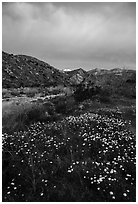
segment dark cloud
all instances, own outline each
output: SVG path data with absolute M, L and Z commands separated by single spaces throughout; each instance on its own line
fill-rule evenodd
M 127 66 L 131 68 L 135 68 L 136 38 L 136 8 L 135 3 L 3 3 L 3 10 L 2 29 L 3 37 L 2 41 L 4 50 L 8 52 L 19 54 L 18 53 L 31 55 L 44 60 L 59 68 L 82 66 L 87 69 L 91 69 L 93 66 L 100 67 L 104 67 Z

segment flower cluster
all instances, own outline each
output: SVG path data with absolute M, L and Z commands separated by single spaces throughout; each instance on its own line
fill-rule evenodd
M 69 116 L 58 122 L 52 122 L 47 124 L 38 122 L 32 125 L 25 131 L 16 132 L 12 135 L 7 134 L 3 134 L 3 166 L 4 170 L 7 169 L 7 160 L 8 162 L 8 169 L 5 175 L 9 174 L 9 177 L 4 179 L 3 194 L 3 201 L 35 201 L 39 200 L 46 201 L 50 200 L 51 191 L 56 193 L 60 198 L 61 194 L 60 191 L 62 182 L 62 189 L 65 189 L 64 185 L 70 185 L 70 180 L 74 179 L 78 185 L 80 185 L 84 192 L 88 189 L 93 191 L 99 197 L 99 201 L 132 201 L 135 196 L 135 176 L 136 162 L 135 151 L 136 147 L 135 136 L 127 127 L 127 121 L 111 116 L 90 113 L 86 113 L 78 116 Z M 92 201 L 98 201 L 93 196 Z

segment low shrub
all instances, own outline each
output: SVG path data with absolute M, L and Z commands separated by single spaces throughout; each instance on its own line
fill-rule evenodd
M 36 103 L 32 104 L 27 104 L 23 105 L 19 104 L 18 106 L 16 105 L 8 114 L 4 114 L 2 119 L 3 123 L 3 132 L 6 132 L 11 133 L 15 131 L 24 130 L 31 124 L 38 121 L 43 122 L 43 121 L 47 122 L 56 119 L 56 117 L 54 114 L 55 111 L 54 106 L 50 103 L 45 104 L 39 103 Z
M 100 102 L 105 103 L 110 103 L 111 101 L 110 92 L 109 91 L 105 89 L 101 89 L 100 91 L 99 98 Z
M 15 90 L 11 92 L 12 97 L 15 96 L 20 96 L 20 92 Z
M 32 97 L 31 98 L 35 96 L 35 93 L 33 93 L 29 92 L 31 93 L 26 93 L 27 98 L 28 97 Z
M 77 105 L 75 100 L 73 96 L 65 96 L 61 97 L 58 97 L 54 99 L 53 99 L 52 103 L 53 102 L 55 107 L 55 111 L 58 113 L 64 114 L 64 115 L 73 113 L 74 109 L 75 111 L 76 105 Z
M 105 87 L 104 89 L 97 86 L 94 86 L 94 85 L 86 87 L 86 86 L 82 84 L 77 87 L 75 92 L 74 93 L 74 97 L 77 102 L 81 102 L 88 99 L 93 99 L 95 100 L 96 98 L 102 102 L 105 103 L 109 103 L 110 101 L 110 94 L 111 94 Z

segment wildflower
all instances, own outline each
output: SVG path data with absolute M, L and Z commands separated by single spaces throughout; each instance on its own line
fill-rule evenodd
M 13 183 L 12 181 L 11 185 L 15 185 L 14 181 Z
M 112 168 L 110 172 L 112 175 L 114 172 L 114 170 Z

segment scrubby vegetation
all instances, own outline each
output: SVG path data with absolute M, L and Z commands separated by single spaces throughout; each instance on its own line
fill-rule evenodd
M 111 112 L 110 116 L 90 113 L 86 113 L 78 116 L 70 116 L 66 117 L 60 121 L 46 124 L 38 122 L 33 124 L 25 131 L 16 132 L 12 135 L 8 134 L 3 134 L 3 201 L 10 201 L 14 202 L 19 201 L 61 201 L 125 201 L 135 201 L 135 176 L 136 178 L 135 169 L 135 135 L 130 131 L 129 131 L 127 122 L 118 117 Z
M 94 69 L 87 72 L 80 68 L 67 73 L 56 69 L 48 64 L 35 58 L 23 55 L 11 55 L 3 52 L 3 89 L 2 95 L 3 97 L 2 130 L 2 184 L 2 198 L 4 202 L 42 202 L 70 202 L 114 202 L 132 202 L 136 201 L 136 107 L 135 103 L 136 93 L 136 74 L 134 70 L 117 69 L 109 70 L 104 70 Z
M 13 202 L 26 201 L 60 202 L 65 201 L 89 201 L 93 202 L 98 201 L 115 201 L 119 202 L 128 201 L 135 201 L 136 197 L 135 187 L 136 177 L 135 144 L 135 106 L 132 100 L 127 100 L 126 104 L 120 100 L 116 101 L 110 98 L 110 102 L 100 101 L 98 95 L 94 95 L 88 99 L 80 102 L 72 96 L 68 96 L 57 97 L 45 102 L 40 102 L 21 104 L 16 105 L 8 116 L 2 119 L 5 126 L 3 129 L 3 201 Z

